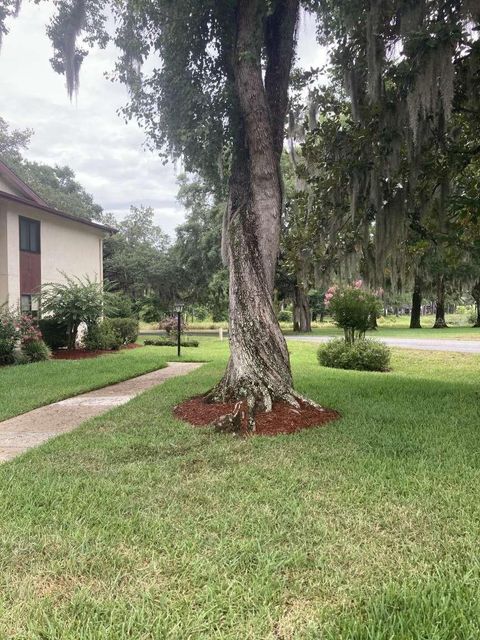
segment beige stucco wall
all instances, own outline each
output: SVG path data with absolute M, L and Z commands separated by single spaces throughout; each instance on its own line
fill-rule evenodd
M 42 284 L 49 282 L 65 282 L 65 275 L 83 278 L 87 276 L 92 280 L 101 281 L 103 277 L 103 253 L 102 246 L 104 233 L 100 230 L 19 204 L 0 200 L 0 304 L 8 296 L 9 305 L 15 306 L 19 304 L 20 292 L 19 264 L 20 260 L 19 245 L 19 215 L 41 221 L 41 274 Z M 6 236 L 6 242 L 1 242 Z M 6 244 L 6 250 L 2 249 Z
M 18 215 L 11 211 L 4 203 L 0 203 L 0 228 L 2 228 L 0 246 L 0 304 L 8 303 L 10 305 L 17 306 L 20 297 L 19 274 L 19 242 Z
M 8 260 L 7 253 L 7 219 L 6 215 L 2 210 L 0 202 L 0 306 L 6 302 L 8 297 L 8 282 L 7 277 L 8 271 L 7 264 Z

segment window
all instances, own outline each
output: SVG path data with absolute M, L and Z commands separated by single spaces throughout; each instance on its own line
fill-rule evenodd
M 24 313 L 28 313 L 31 311 L 32 305 L 32 296 L 27 294 L 23 295 L 21 295 L 20 308 L 21 312 Z
M 20 217 L 19 222 L 20 248 L 21 251 L 25 251 L 33 253 L 40 253 L 40 222 L 36 220 Z
M 20 298 L 20 309 L 21 313 L 29 314 L 35 317 L 39 315 L 39 302 L 38 297 L 30 294 L 22 294 Z

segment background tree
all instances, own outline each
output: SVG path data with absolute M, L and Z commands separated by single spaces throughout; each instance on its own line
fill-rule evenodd
M 182 299 L 189 304 L 206 306 L 212 314 L 214 321 L 225 320 L 228 312 L 228 281 L 222 261 L 220 248 L 221 244 L 222 222 L 225 202 L 216 202 L 207 185 L 198 179 L 181 176 L 179 180 L 179 190 L 177 198 L 186 211 L 186 221 L 176 228 L 176 239 L 172 249 L 172 258 L 178 266 L 179 284 Z
M 177 268 L 170 256 L 170 239 L 154 221 L 154 210 L 149 207 L 131 207 L 130 213 L 117 224 L 118 232 L 105 241 L 104 258 L 104 274 L 106 279 L 110 281 L 113 290 L 120 291 L 127 295 L 134 303 L 135 308 L 140 311 L 145 303 L 155 308 L 150 310 L 149 319 L 160 319 L 161 314 L 171 310 L 177 291 Z

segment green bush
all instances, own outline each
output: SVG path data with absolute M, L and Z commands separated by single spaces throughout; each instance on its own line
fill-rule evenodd
M 352 344 L 340 338 L 330 341 L 324 345 L 320 346 L 318 353 L 318 359 L 320 364 L 327 367 L 345 369 L 369 371 L 388 371 L 390 363 L 390 350 L 384 343 L 369 339 L 358 340 Z
M 50 350 L 44 340 L 29 340 L 23 343 L 22 342 L 21 351 L 26 360 L 27 363 L 30 363 L 44 361 L 49 359 L 51 355 Z
M 104 321 L 119 335 L 122 341 L 122 344 L 131 344 L 135 343 L 138 337 L 139 329 L 139 323 L 137 319 L 133 317 L 127 317 L 123 318 L 117 317 L 115 318 L 109 318 Z
M 110 318 L 130 318 L 133 313 L 133 308 L 132 301 L 124 292 L 108 292 L 104 295 L 109 308 L 108 314 Z
M 0 366 L 11 364 L 15 363 L 14 351 L 16 344 L 20 337 L 18 326 L 18 316 L 6 307 L 0 307 Z
M 96 323 L 89 326 L 83 340 L 83 344 L 86 349 L 90 351 L 113 350 L 118 350 L 122 344 L 122 337 L 113 328 L 107 319 L 102 322 Z
M 164 339 L 147 339 L 143 342 L 145 346 L 160 346 L 177 347 L 177 341 L 166 338 Z M 199 347 L 199 340 L 181 340 L 180 344 L 183 347 Z
M 293 316 L 292 311 L 285 309 L 278 312 L 278 316 L 277 317 L 279 322 L 292 322 Z
M 362 281 L 360 279 L 351 286 L 337 287 L 337 286 L 330 287 L 325 296 L 325 303 L 331 316 L 337 325 L 343 329 L 345 337 L 345 341 L 353 344 L 355 340 L 363 338 L 367 330 L 372 328 L 374 321 L 380 314 L 380 302 L 376 295 L 362 288 Z
M 60 348 L 66 347 L 68 343 L 68 326 L 66 322 L 63 322 L 55 318 L 48 317 L 39 320 L 39 327 L 45 342 L 53 351 Z
M 67 325 L 68 349 L 74 349 L 80 324 L 84 323 L 88 326 L 93 326 L 97 323 L 104 313 L 110 311 L 109 298 L 105 291 L 102 283 L 90 280 L 87 276 L 84 280 L 80 278 L 71 278 L 63 274 L 65 283 L 50 283 L 43 285 L 41 293 L 41 302 L 42 312 L 55 318 Z
M 477 320 L 477 313 L 475 310 L 471 310 L 473 311 L 468 312 L 467 317 L 467 322 L 470 324 L 475 324 Z

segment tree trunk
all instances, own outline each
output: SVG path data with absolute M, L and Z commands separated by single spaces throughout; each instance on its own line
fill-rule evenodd
M 418 276 L 415 276 L 414 287 L 412 297 L 412 304 L 410 322 L 410 329 L 421 329 L 421 307 L 422 299 L 421 286 L 421 282 Z
M 302 284 L 297 282 L 294 294 L 294 316 L 293 321 L 294 327 L 294 331 L 299 332 L 311 332 L 311 315 L 308 297 Z
M 233 68 L 238 108 L 237 138 L 234 143 L 229 192 L 229 204 L 225 216 L 222 245 L 223 255 L 229 265 L 229 319 L 230 360 L 223 378 L 210 394 L 212 401 L 246 401 L 248 428 L 254 430 L 256 412 L 271 410 L 273 402 L 283 400 L 296 405 L 287 346 L 276 317 L 273 305 L 273 292 L 275 271 L 279 249 L 282 207 L 282 187 L 280 165 L 288 97 L 288 84 L 294 48 L 294 36 L 299 7 L 298 0 L 279 0 L 273 13 L 262 24 L 259 0 L 239 0 L 237 12 L 237 34 Z M 239 429 L 241 425 L 239 412 L 235 411 L 226 427 Z M 267 61 L 264 85 L 261 62 L 262 44 L 264 36 Z
M 472 297 L 474 298 L 476 306 L 477 314 L 477 318 L 475 324 L 472 326 L 476 327 L 480 327 L 480 279 L 475 285 L 472 290 Z
M 294 309 L 293 317 L 294 331 L 303 332 L 311 332 L 311 314 L 309 301 L 307 292 L 308 288 L 308 269 L 306 261 L 302 256 L 297 267 L 296 280 L 294 292 L 294 299 L 293 303 Z
M 439 329 L 442 328 L 448 328 L 445 319 L 445 281 L 444 276 L 439 276 L 437 280 L 437 286 L 436 309 L 436 315 L 435 322 L 433 328 Z

